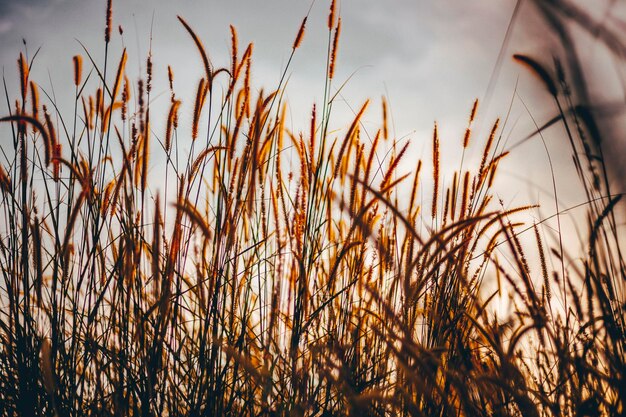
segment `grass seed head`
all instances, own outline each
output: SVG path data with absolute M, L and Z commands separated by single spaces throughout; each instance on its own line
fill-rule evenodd
M 82 72 L 82 56 L 80 55 L 75 55 L 73 58 L 74 81 L 75 86 L 79 86 L 81 82 Z
M 303 20 L 299 28 L 299 30 L 293 44 L 292 49 L 294 50 L 296 49 L 300 46 L 304 36 L 306 23 L 308 18 L 308 16 L 303 19 Z

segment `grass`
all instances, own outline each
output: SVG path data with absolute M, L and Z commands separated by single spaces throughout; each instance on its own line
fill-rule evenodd
M 556 123 L 563 124 L 587 201 L 586 252 L 574 262 L 562 242 L 560 220 L 557 233 L 523 221 L 531 205 L 508 209 L 494 199 L 494 177 L 508 155 L 501 142 L 502 125 L 497 120 L 483 144 L 471 132 L 480 103 L 474 103 L 460 147 L 482 149 L 481 163 L 473 167 L 463 156 L 450 184 L 442 182 L 437 125 L 433 130 L 432 153 L 411 172 L 402 172 L 408 148 L 389 135 L 386 101 L 381 102 L 382 125 L 370 139 L 360 121 L 375 105 L 365 101 L 349 126 L 337 132 L 329 128 L 335 98 L 334 75 L 341 23 L 333 0 L 329 14 L 326 85 L 321 107 L 312 106 L 309 130 L 294 132 L 286 127 L 287 107 L 283 98 L 287 69 L 274 89 L 255 89 L 251 84 L 253 45 L 240 50 L 235 29 L 231 27 L 232 57 L 225 67 L 214 67 L 193 27 L 178 17 L 197 48 L 205 71 L 193 98 L 176 96 L 174 73 L 168 68 L 171 101 L 166 115 L 151 110 L 152 58 L 148 53 L 145 75 L 133 85 L 126 75 L 127 53 L 112 57 L 111 1 L 106 19 L 104 65 L 99 69 L 90 55 L 73 57 L 74 108 L 68 113 L 47 96 L 42 101 L 25 55 L 19 55 L 19 95 L 1 121 L 9 124 L 13 148 L 2 149 L 5 161 L 0 172 L 2 224 L 0 232 L 0 386 L 2 415 L 225 415 L 572 416 L 625 415 L 626 382 L 624 264 L 616 215 L 621 195 L 612 193 L 600 142 L 594 136 L 594 116 L 573 99 L 563 68 L 557 65 L 557 76 L 528 55 L 514 56 L 540 78 L 555 101 Z M 194 105 L 190 126 L 180 125 L 181 102 Z M 156 153 L 164 156 L 163 176 L 148 174 Z M 293 41 L 290 63 L 305 35 L 305 18 Z M 497 302 L 511 304 L 511 315 L 495 314 Z M 166 122 L 164 132 L 153 129 L 155 117 Z M 422 190 L 433 191 L 425 200 Z

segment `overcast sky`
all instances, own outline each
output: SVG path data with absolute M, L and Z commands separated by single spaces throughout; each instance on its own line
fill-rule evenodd
M 517 0 L 434 1 L 426 0 L 343 0 L 340 7 L 343 24 L 336 86 L 354 74 L 343 91 L 333 121 L 339 127 L 347 124 L 352 113 L 368 97 L 378 100 L 382 94 L 389 99 L 396 138 L 412 140 L 414 157 L 410 158 L 411 164 L 421 157 L 428 161 L 433 123 L 438 122 L 442 136 L 444 162 L 456 168 L 458 162 L 456 158 L 470 108 L 475 98 L 484 99 Z M 249 41 L 255 42 L 253 82 L 256 86 L 270 88 L 275 85 L 290 53 L 292 43 L 301 21 L 311 6 L 310 1 L 288 0 L 186 0 L 182 1 L 148 0 L 114 0 L 114 24 L 124 29 L 123 37 L 114 32 L 112 55 L 115 63 L 124 45 L 129 53 L 129 76 L 137 76 L 144 67 L 151 31 L 155 73 L 155 106 L 167 106 L 166 69 L 169 63 L 173 67 L 179 97 L 189 97 L 203 71 L 193 43 L 176 18 L 182 15 L 202 38 L 215 66 L 227 66 L 230 43 L 229 23 L 238 29 L 241 48 Z M 99 65 L 103 61 L 105 0 L 0 0 L 0 60 L 9 88 L 9 97 L 17 97 L 16 58 L 23 49 L 22 39 L 26 39 L 29 56 L 41 47 L 31 76 L 61 103 L 69 101 L 73 91 L 63 91 L 63 86 L 71 85 L 71 57 L 78 53 L 85 55 L 78 40 L 84 44 Z M 525 53 L 550 66 L 559 49 L 531 0 L 526 0 L 520 7 L 489 103 L 480 107 L 477 139 L 485 136 L 496 117 L 505 117 L 512 98 L 515 104 L 503 133 L 511 144 L 524 137 L 532 128 L 532 120 L 521 102 L 525 102 L 539 124 L 555 115 L 552 103 L 539 82 L 510 58 L 513 53 Z M 317 0 L 312 6 L 304 40 L 291 65 L 288 93 L 293 129 L 305 128 L 312 104 L 322 101 L 327 37 L 326 19 L 329 1 Z M 545 185 L 549 169 L 543 147 L 537 139 L 516 149 L 502 176 L 511 185 L 508 196 L 516 203 L 525 203 L 550 190 Z M 593 84 L 594 92 L 603 97 L 623 99 L 621 79 L 602 45 L 592 38 L 586 39 L 582 34 L 581 57 L 592 63 L 590 73 L 602 80 Z M 600 19 L 623 16 L 624 2 L 594 1 L 593 9 L 586 10 L 585 2 L 579 2 L 587 12 Z M 547 139 L 556 165 L 566 171 L 571 159 L 565 145 Z M 363 121 L 374 129 L 380 121 L 380 105 L 376 101 Z M 570 171 L 562 181 L 564 189 L 568 187 Z M 578 197 L 573 195 L 567 203 L 576 204 Z M 553 134 L 563 142 L 562 133 L 557 130 Z M 2 137 L 0 145 L 8 146 L 10 142 Z M 2 113 L 7 114 L 6 104 L 1 104 Z
M 356 71 L 343 96 L 354 106 L 362 99 L 387 94 L 394 109 L 394 117 L 400 133 L 422 128 L 429 130 L 435 118 L 442 119 L 455 115 L 465 118 L 473 99 L 484 94 L 515 3 L 511 0 L 495 2 L 481 0 L 472 2 L 403 0 L 391 2 L 372 0 L 346 0 L 340 5 L 343 24 L 337 79 L 343 80 Z M 196 83 L 194 69 L 201 74 L 193 44 L 176 18 L 177 13 L 183 16 L 201 36 L 213 61 L 226 63 L 229 44 L 229 23 L 237 27 L 241 42 L 255 42 L 255 75 L 259 84 L 274 84 L 285 63 L 300 22 L 311 5 L 308 1 L 279 0 L 193 1 L 149 1 L 127 0 L 114 2 L 114 23 L 124 28 L 123 41 L 132 57 L 146 57 L 151 25 L 154 18 L 153 49 L 156 71 L 171 63 L 176 72 Z M 42 46 L 35 68 L 35 73 L 51 72 L 53 84 L 61 85 L 63 71 L 69 68 L 72 54 L 83 53 L 77 39 L 84 43 L 96 59 L 101 59 L 105 1 L 61 0 L 0 1 L 0 48 L 3 67 L 13 73 L 15 58 L 22 47 L 21 40 L 26 38 L 31 53 Z M 327 36 L 325 21 L 328 10 L 327 1 L 318 1 L 313 5 L 304 42 L 291 68 L 292 79 L 289 99 L 294 107 L 310 106 L 314 100 L 321 100 Z

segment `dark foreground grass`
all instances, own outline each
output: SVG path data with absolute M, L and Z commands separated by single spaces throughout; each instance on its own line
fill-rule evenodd
M 98 69 L 89 56 L 74 58 L 74 74 L 66 74 L 76 92 L 74 111 L 67 113 L 51 100 L 41 100 L 24 54 L 19 57 L 19 96 L 11 102 L 11 113 L 3 118 L 11 133 L 1 169 L 0 415 L 192 415 L 585 416 L 626 414 L 624 270 L 616 218 L 619 196 L 612 195 L 600 144 L 593 136 L 594 118 L 573 100 L 562 70 L 556 77 L 529 56 L 515 56 L 543 79 L 564 126 L 587 199 L 586 253 L 573 263 L 558 233 L 548 236 L 539 224 L 521 223 L 523 207 L 505 210 L 491 195 L 497 167 L 505 162 L 498 121 L 482 145 L 471 134 L 478 103 L 473 105 L 462 148 L 482 146 L 482 159 L 475 167 L 461 161 L 451 184 L 444 185 L 440 171 L 440 147 L 436 125 L 432 137 L 432 158 L 419 162 L 408 175 L 399 168 L 408 151 L 389 135 L 385 101 L 381 128 L 369 138 L 359 121 L 374 105 L 364 102 L 350 126 L 338 133 L 328 130 L 336 89 L 332 87 L 340 24 L 333 2 L 328 21 L 328 67 L 323 104 L 312 109 L 310 129 L 294 133 L 287 128 L 283 81 L 271 91 L 251 87 L 252 45 L 241 48 L 232 28 L 232 62 L 215 68 L 192 28 L 181 18 L 182 27 L 196 44 L 205 70 L 194 97 L 178 97 L 174 91 L 175 77 L 170 68 L 171 105 L 168 114 L 151 114 L 152 64 L 148 56 L 146 75 L 133 86 L 125 74 L 126 52 L 114 58 L 109 51 L 112 21 L 109 1 L 104 67 Z M 504 317 L 495 315 L 493 305 L 508 297 L 515 313 Z M 156 154 L 164 155 L 163 176 L 148 173 Z M 190 126 L 179 124 L 179 111 L 194 107 Z M 292 45 L 294 55 L 304 34 L 305 20 Z M 156 117 L 166 121 L 164 131 L 154 130 Z M 433 195 L 423 202 L 422 187 Z

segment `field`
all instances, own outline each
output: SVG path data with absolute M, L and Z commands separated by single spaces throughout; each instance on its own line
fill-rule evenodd
M 505 145 L 506 107 L 483 136 L 474 132 L 482 102 L 468 105 L 465 133 L 455 141 L 456 170 L 445 173 L 441 160 L 450 150 L 434 123 L 426 155 L 415 156 L 414 149 L 392 135 L 390 107 L 385 97 L 359 103 L 350 122 L 337 129 L 330 118 L 346 81 L 336 76 L 337 56 L 342 53 L 339 3 L 328 3 L 325 89 L 307 116 L 307 126 L 293 130 L 286 96 L 292 60 L 296 61 L 310 22 L 305 17 L 293 35 L 289 57 L 277 86 L 254 85 L 254 45 L 239 43 L 237 29 L 231 25 L 229 62 L 213 62 L 199 35 L 183 15 L 177 20 L 197 54 L 188 59 L 203 71 L 191 96 L 178 95 L 175 70 L 153 74 L 153 54 L 133 58 L 120 43 L 122 28 L 113 20 L 115 5 L 109 0 L 102 18 L 104 57 L 97 57 L 86 47 L 80 55 L 65 57 L 73 69 L 59 89 L 72 92 L 73 104 L 65 108 L 31 76 L 37 54 L 20 53 L 15 71 L 4 70 L 6 113 L 1 115 L 0 206 L 0 416 L 162 416 L 626 416 L 626 314 L 623 181 L 607 155 L 601 119 L 588 100 L 584 77 L 577 77 L 577 59 L 562 62 L 521 53 L 512 56 L 534 80 L 555 116 L 546 125 L 537 124 L 531 140 L 542 141 L 545 130 L 559 125 L 577 177 L 570 180 L 585 197 L 574 245 L 559 198 L 555 169 L 542 186 L 552 194 L 539 208 L 534 202 L 512 206 L 497 193 L 498 176 L 513 152 Z M 538 2 L 553 19 L 553 31 L 566 39 L 561 21 L 596 27 L 569 2 Z M 154 77 L 167 78 L 167 108 L 154 107 Z M 616 33 L 598 29 L 598 39 L 618 56 L 623 48 Z M 131 63 L 142 63 L 143 73 L 137 80 L 129 76 Z M 364 118 L 380 120 L 378 128 L 363 125 Z

